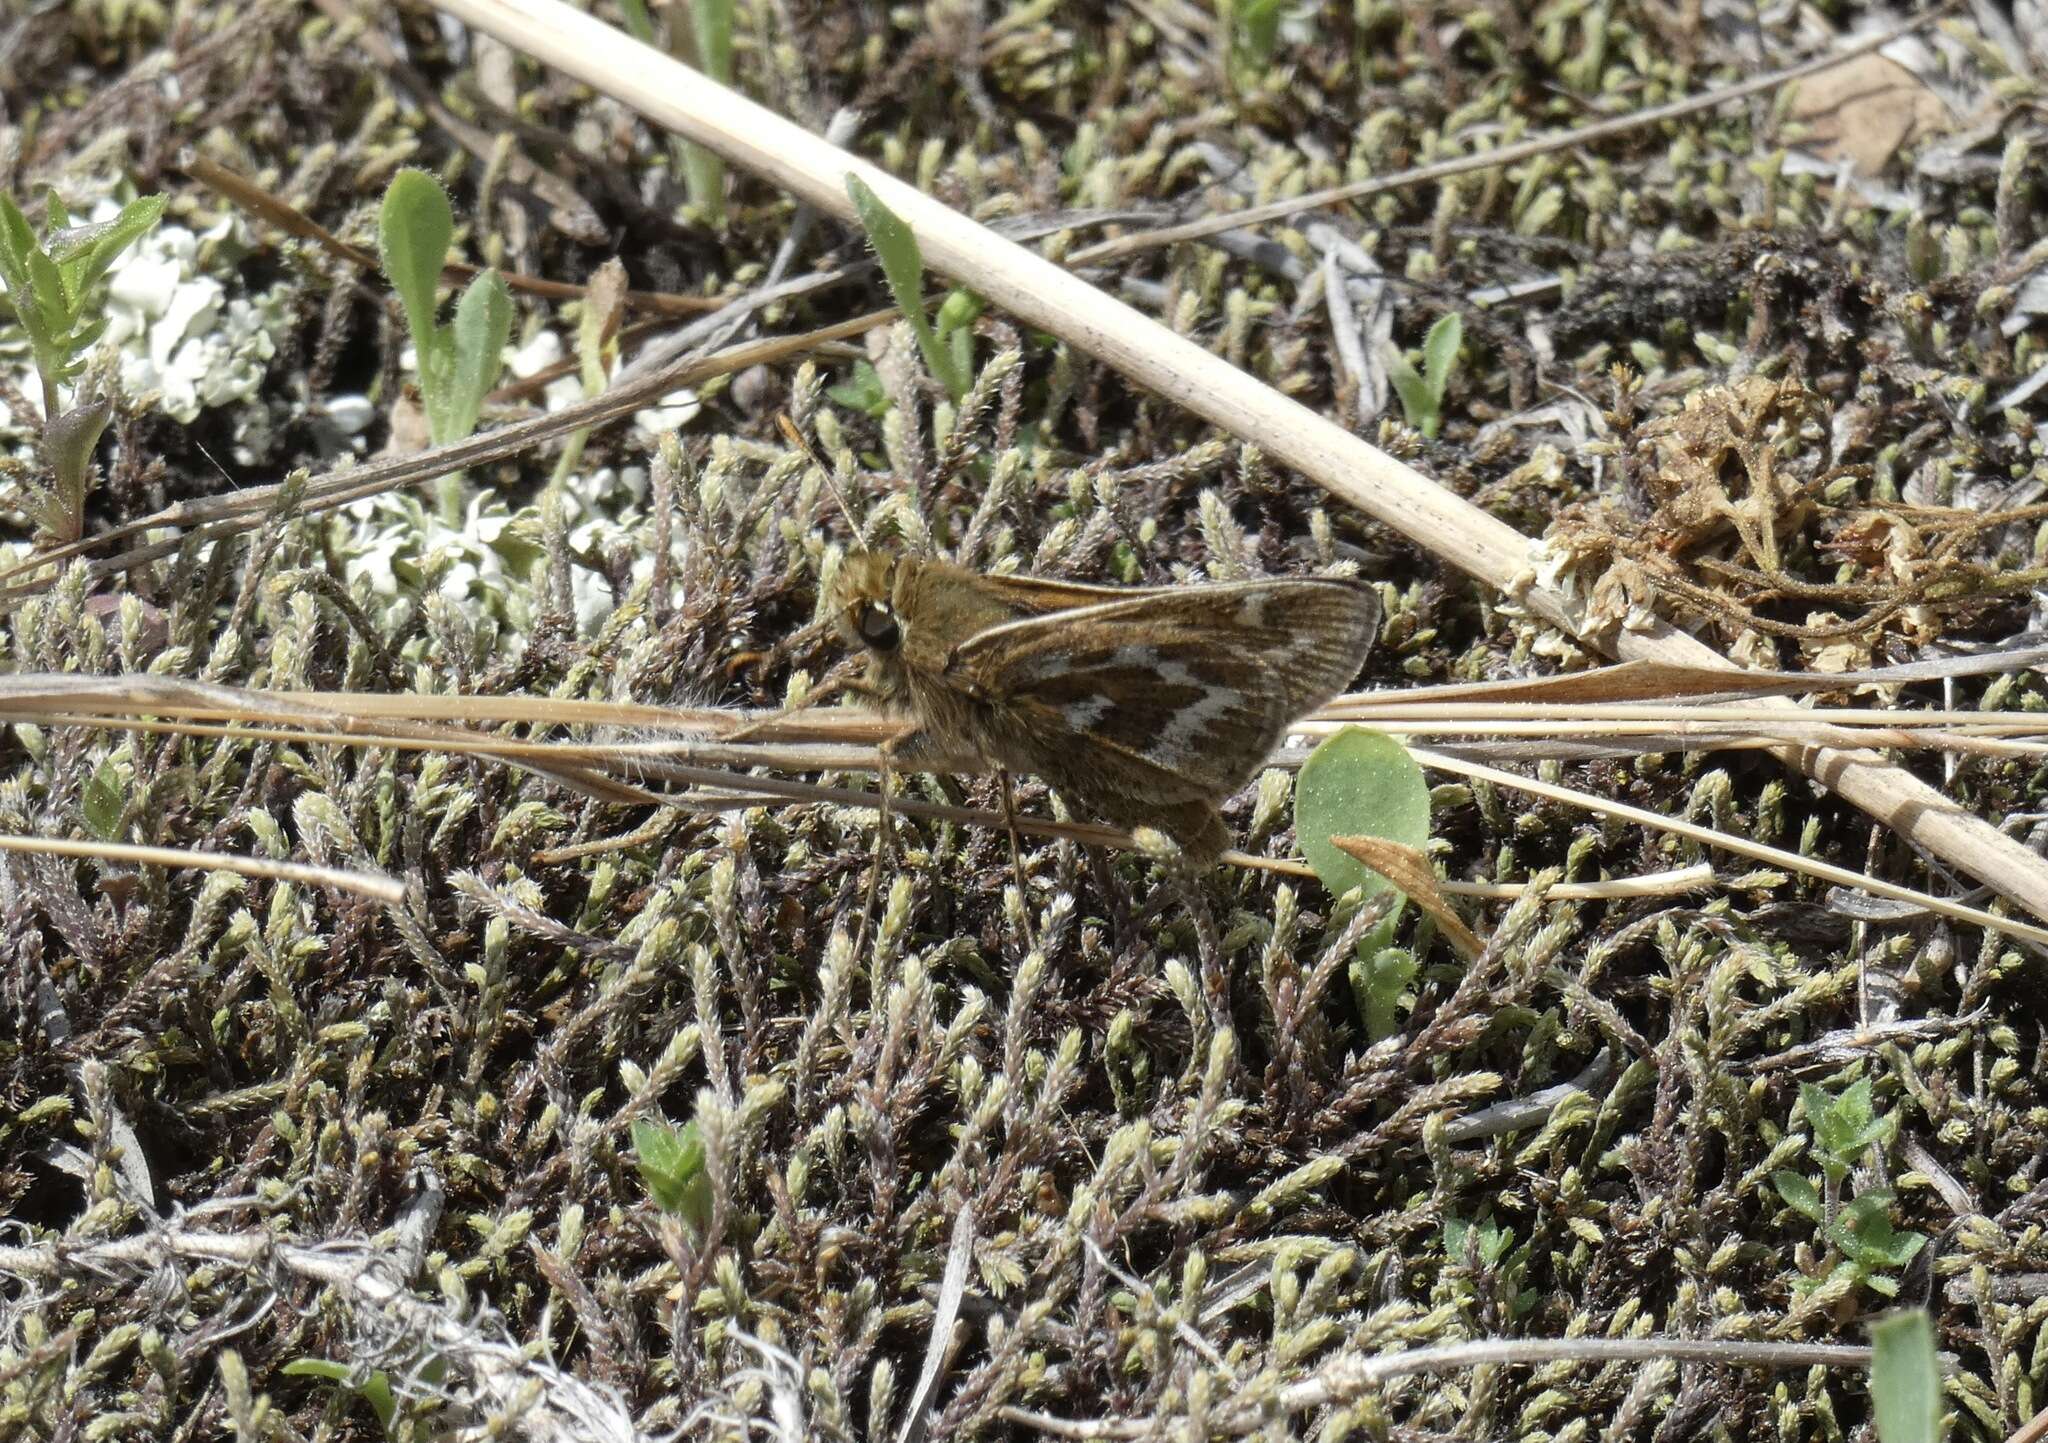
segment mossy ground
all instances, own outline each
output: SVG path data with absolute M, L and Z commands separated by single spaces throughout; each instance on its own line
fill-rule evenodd
M 1868 1417 L 1858 1370 L 1566 1362 L 1409 1377 L 1309 1408 L 1282 1392 L 1337 1357 L 1480 1338 L 1635 1337 L 1852 1342 L 1893 1298 L 1933 1308 L 1958 1438 L 2003 1439 L 2044 1402 L 2048 1099 L 2040 956 L 1924 919 L 1857 921 L 1815 885 L 1761 874 L 1689 899 L 1492 907 L 1479 964 L 1427 950 L 1395 1034 L 1367 1035 L 1349 965 L 1364 922 L 1315 889 L 1227 869 L 1192 885 L 1144 857 L 1033 846 L 1037 955 L 1026 953 L 1000 831 L 909 825 L 868 944 L 853 947 L 873 815 L 810 805 L 694 814 L 628 852 L 549 864 L 534 854 L 645 821 L 526 772 L 428 753 L 22 726 L 0 748 L 3 829 L 331 860 L 408 878 L 416 901 L 395 909 L 304 886 L 34 857 L 0 867 L 0 1246 L 64 1243 L 60 1270 L 0 1283 L 0 1437 L 372 1438 L 386 1431 L 366 1401 L 286 1365 L 327 1358 L 389 1373 L 397 1431 L 422 1438 L 550 1401 L 557 1436 L 601 1436 L 606 1406 L 648 1435 L 891 1438 L 915 1415 L 931 1439 L 1034 1436 L 1014 1409 L 1078 1420 L 1164 1419 L 1162 1436 L 1835 1439 Z M 167 673 L 234 685 L 770 706 L 837 655 L 811 623 L 835 513 L 799 500 L 772 419 L 793 406 L 877 462 L 863 500 L 983 565 L 1123 583 L 1347 566 L 1384 585 L 1390 613 L 1362 686 L 1523 674 L 1584 660 L 1423 551 L 1074 351 L 989 315 L 975 361 L 1009 370 L 963 422 L 895 341 L 863 384 L 848 351 L 816 357 L 822 398 L 789 367 L 714 386 L 685 425 L 673 520 L 651 517 L 644 429 L 593 434 L 557 520 L 539 506 L 551 454 L 480 470 L 461 525 L 415 509 L 292 518 L 113 577 L 78 571 L 0 621 L 9 670 Z M 1796 377 L 1822 408 L 1843 500 L 1995 509 L 2039 490 L 2038 402 L 1988 404 L 2040 362 L 2038 322 L 2022 303 L 2043 217 L 2038 165 L 2008 146 L 2038 131 L 2041 83 L 1984 38 L 1946 42 L 1932 73 L 1969 134 L 1920 138 L 1867 184 L 1787 163 L 1798 132 L 1769 98 L 1265 230 L 1269 244 L 1186 245 L 1121 261 L 1098 281 L 1312 407 L 1359 415 L 1325 301 L 1320 224 L 1377 258 L 1398 345 L 1459 309 L 1467 338 L 1435 439 L 1376 418 L 1366 434 L 1531 535 L 1573 504 L 1654 510 L 1633 429 L 1744 376 Z M 858 106 L 856 149 L 986 220 L 1164 205 L 1224 173 L 1261 200 L 1661 101 L 1810 53 L 1812 40 L 1733 8 L 1383 4 L 1292 11 L 1271 43 L 1174 5 L 743 5 L 736 83 L 808 125 Z M 259 180 L 336 232 L 367 241 L 382 183 L 405 162 L 447 178 L 474 258 L 578 282 L 616 251 L 640 289 L 737 296 L 769 274 L 793 208 L 759 180 L 733 176 L 719 222 L 685 215 L 668 145 L 606 100 L 405 10 L 379 15 L 412 67 L 403 78 L 327 17 L 291 5 L 79 4 L 11 14 L 1 152 L 13 194 L 168 191 L 171 224 L 204 234 L 225 209 L 176 168 L 188 145 Z M 254 224 L 195 248 L 192 268 L 248 302 L 220 396 L 187 421 L 126 395 L 88 530 L 383 443 L 396 423 L 405 336 L 381 283 Z M 1880 827 L 1756 753 L 1575 762 L 1571 783 L 1914 885 L 1948 885 Z M 2041 560 L 2030 520 L 1972 533 L 1977 592 L 1816 636 L 1813 604 L 1736 587 L 1765 628 L 1741 645 L 1782 665 L 1879 663 L 2026 631 L 2031 601 L 1994 583 Z M 1442 868 L 1457 878 L 1634 876 L 1709 854 L 1506 791 L 1452 785 L 1436 796 Z M 1857 1268 L 1772 1176 L 1821 1177 L 1798 1087 L 1862 1078 L 1887 1125 L 1828 1203 L 1891 1189 L 1899 1266 Z M 656 1214 L 632 1159 L 632 1122 L 695 1120 L 710 1190 L 690 1220 Z M 1816 587 L 1883 580 L 1891 550 L 1807 513 L 1776 559 Z M 1912 765 L 1989 819 L 2041 811 L 2038 770 L 2022 758 Z M 423 84 L 584 200 L 561 220 L 511 165 L 462 156 L 412 87 Z M 1230 810 L 1242 847 L 1289 854 L 1287 778 L 1275 772 Z M 771 309 L 769 332 L 825 324 L 886 300 L 872 275 Z M 966 1250 L 960 1333 L 934 1390 L 917 1387 L 950 1254 Z M 383 1264 L 414 1300 L 400 1308 L 317 1273 L 320 1256 Z M 1470 1112 L 1579 1081 L 1496 1136 L 1457 1130 Z M 1952 701 L 2040 709 L 2038 677 L 1964 683 Z M 797 268 L 858 262 L 860 237 L 821 223 Z M 573 321 L 524 299 L 515 343 L 573 342 Z M 216 1257 L 186 1245 L 201 1232 L 275 1245 Z M 1474 293 L 1555 276 L 1564 284 L 1482 308 Z

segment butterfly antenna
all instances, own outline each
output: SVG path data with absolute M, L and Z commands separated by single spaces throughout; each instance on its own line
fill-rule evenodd
M 228 484 L 231 490 L 240 491 L 241 485 L 212 454 L 203 443 L 194 440 L 193 443 L 203 456 Z
M 820 473 L 836 504 L 854 533 L 856 548 L 861 544 L 865 529 L 862 520 L 855 512 L 838 484 L 835 471 L 827 465 L 787 412 L 780 412 L 777 417 L 778 426 L 787 440 L 803 452 Z

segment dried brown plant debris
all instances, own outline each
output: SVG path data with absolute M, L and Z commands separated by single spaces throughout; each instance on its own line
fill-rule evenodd
M 1851 670 L 1886 654 L 1888 636 L 1920 644 L 2009 603 L 2048 574 L 1996 564 L 1995 534 L 2037 518 L 2034 507 L 1980 512 L 1890 504 L 1866 498 L 1870 467 L 1831 465 L 1830 414 L 1815 394 L 1795 382 L 1753 378 L 1689 395 L 1682 409 L 1636 428 L 1626 468 L 1645 498 L 1646 513 L 1632 515 L 1608 500 L 1574 507 L 1561 514 L 1547 541 L 1554 559 L 1584 577 L 1591 616 L 1605 626 L 1636 624 L 1659 609 L 1704 625 L 1748 655 L 1773 657 L 1767 639 L 1789 641 L 1807 666 L 1828 670 Z M 1639 383 L 1620 371 L 1614 383 L 1624 394 Z

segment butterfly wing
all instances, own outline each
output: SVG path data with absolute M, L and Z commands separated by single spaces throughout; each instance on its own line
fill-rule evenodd
M 1024 617 L 985 629 L 953 651 L 947 676 L 1016 723 L 1019 745 L 1037 753 L 1035 770 L 1085 797 L 1112 782 L 1127 795 L 1147 790 L 1161 802 L 1198 798 L 1219 799 L 1240 787 L 1266 758 L 1291 721 L 1332 697 L 1354 676 L 1377 628 L 1378 606 L 1372 591 L 1357 582 L 1331 579 L 1288 579 L 1150 591 L 1098 593 L 1116 598 Z
M 1185 593 L 1188 588 L 1162 587 L 1134 587 L 1084 584 L 1023 575 L 988 575 L 973 574 L 975 586 L 990 597 L 999 600 L 1017 619 L 1067 612 L 1119 602 L 1134 601 Z

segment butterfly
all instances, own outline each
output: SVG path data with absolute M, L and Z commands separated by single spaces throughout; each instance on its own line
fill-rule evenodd
M 851 686 L 908 722 L 882 745 L 885 770 L 971 756 L 997 772 L 1011 829 L 1009 773 L 1034 773 L 1055 788 L 1077 813 L 1126 828 L 1151 827 L 1169 836 L 1196 865 L 1211 865 L 1231 842 L 1219 805 L 1253 777 L 1293 722 L 1333 697 L 1355 677 L 1377 632 L 1381 610 L 1374 591 L 1360 581 L 1335 578 L 1281 578 L 1155 588 L 1105 587 L 1010 575 L 986 575 L 941 559 L 862 550 L 843 559 L 830 590 L 830 606 L 847 641 L 865 650 L 866 676 Z

